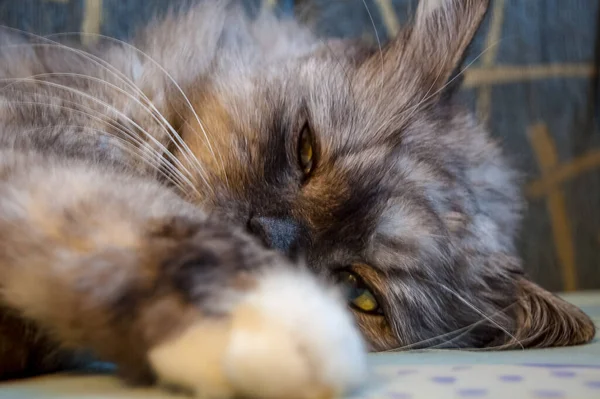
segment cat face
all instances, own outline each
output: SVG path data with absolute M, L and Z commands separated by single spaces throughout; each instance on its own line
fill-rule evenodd
M 251 24 L 220 39 L 222 48 L 216 57 L 214 72 L 193 83 L 198 88 L 191 98 L 198 115 L 184 114 L 179 122 L 181 134 L 196 160 L 179 153 L 179 159 L 196 171 L 201 197 L 198 202 L 221 217 L 245 227 L 267 245 L 304 259 L 309 267 L 346 290 L 350 307 L 373 351 L 412 347 L 506 347 L 581 343 L 593 335 L 593 324 L 580 312 L 525 279 L 513 244 L 522 208 L 516 175 L 504 160 L 498 147 L 472 118 L 452 101 L 447 84 L 488 7 L 485 0 L 446 0 L 437 8 L 422 0 L 414 23 L 380 51 L 345 42 L 294 41 L 296 48 L 275 47 L 265 34 L 278 34 Z M 255 39 L 245 51 L 228 43 L 248 42 L 248 37 Z M 270 25 L 289 33 L 283 25 Z

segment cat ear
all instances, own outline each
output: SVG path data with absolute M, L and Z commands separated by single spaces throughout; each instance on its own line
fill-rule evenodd
M 415 21 L 405 45 L 405 51 L 414 57 L 414 61 L 420 69 L 424 79 L 431 83 L 431 90 L 439 90 L 448 80 L 463 58 L 466 50 L 478 29 L 488 7 L 489 0 L 420 0 L 418 7 Z
M 376 74 L 386 76 L 386 86 L 407 94 L 406 99 L 419 102 L 426 97 L 433 99 L 439 98 L 444 87 L 460 63 L 488 8 L 489 0 L 420 0 L 414 23 L 401 31 L 395 39 L 391 41 L 381 53 L 374 54 L 365 64 L 364 69 L 371 72 L 376 80 Z
M 515 316 L 515 327 L 513 331 L 514 338 L 506 343 L 506 347 L 537 347 L 566 346 L 582 344 L 590 341 L 595 335 L 595 326 L 591 319 L 577 307 L 554 295 L 532 282 L 524 278 L 520 278 L 517 283 L 518 292 Z

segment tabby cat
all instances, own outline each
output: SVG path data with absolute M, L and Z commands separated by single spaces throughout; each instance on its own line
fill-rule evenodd
M 515 249 L 515 237 L 523 207 L 518 178 L 486 131 L 455 100 L 455 72 L 486 11 L 487 0 L 421 0 L 413 22 L 382 49 L 355 41 L 319 39 L 295 22 L 263 13 L 250 18 L 235 1 L 204 1 L 184 11 L 175 11 L 141 31 L 130 44 L 102 37 L 90 49 L 67 44 L 64 37 L 40 38 L 3 28 L 0 43 L 0 377 L 7 378 L 49 372 L 76 365 L 88 356 L 115 363 L 124 377 L 134 382 L 159 382 L 192 390 L 198 396 L 302 399 L 332 397 L 357 387 L 367 374 L 365 352 L 417 348 L 516 348 L 582 344 L 594 337 L 594 326 L 582 312 L 527 280 Z

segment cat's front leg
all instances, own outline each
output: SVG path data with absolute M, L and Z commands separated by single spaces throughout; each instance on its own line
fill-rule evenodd
M 149 350 L 148 357 L 152 370 L 165 382 L 191 388 L 202 396 L 213 397 L 290 398 L 330 398 L 358 385 L 364 377 L 364 350 L 358 333 L 337 294 L 321 284 L 306 271 L 298 270 L 274 253 L 266 251 L 244 235 L 232 234 L 230 229 L 216 225 L 203 227 L 193 236 L 189 251 L 181 251 L 168 261 L 172 264 L 164 277 L 176 282 L 177 295 L 187 296 L 194 316 L 199 308 L 202 316 L 196 316 L 177 333 L 171 334 Z
M 124 373 L 132 376 L 149 375 L 161 382 L 187 388 L 202 397 L 224 398 L 238 395 L 253 398 L 314 398 L 329 397 L 355 387 L 364 377 L 364 350 L 358 333 L 338 296 L 308 273 L 294 267 L 275 253 L 265 250 L 244 233 L 207 217 L 159 185 L 116 173 L 101 172 L 84 164 L 55 162 L 33 156 L 16 157 L 9 166 L 6 155 L 0 186 L 0 302 L 36 325 L 65 348 L 90 350 L 100 359 L 115 362 Z

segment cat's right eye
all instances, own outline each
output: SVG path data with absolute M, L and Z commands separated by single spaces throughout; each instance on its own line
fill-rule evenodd
M 382 312 L 378 302 L 373 293 L 362 279 L 362 278 L 355 273 L 345 270 L 337 274 L 337 278 L 339 282 L 343 287 L 345 289 L 348 301 L 352 307 L 364 313 L 377 314 L 381 314 Z

